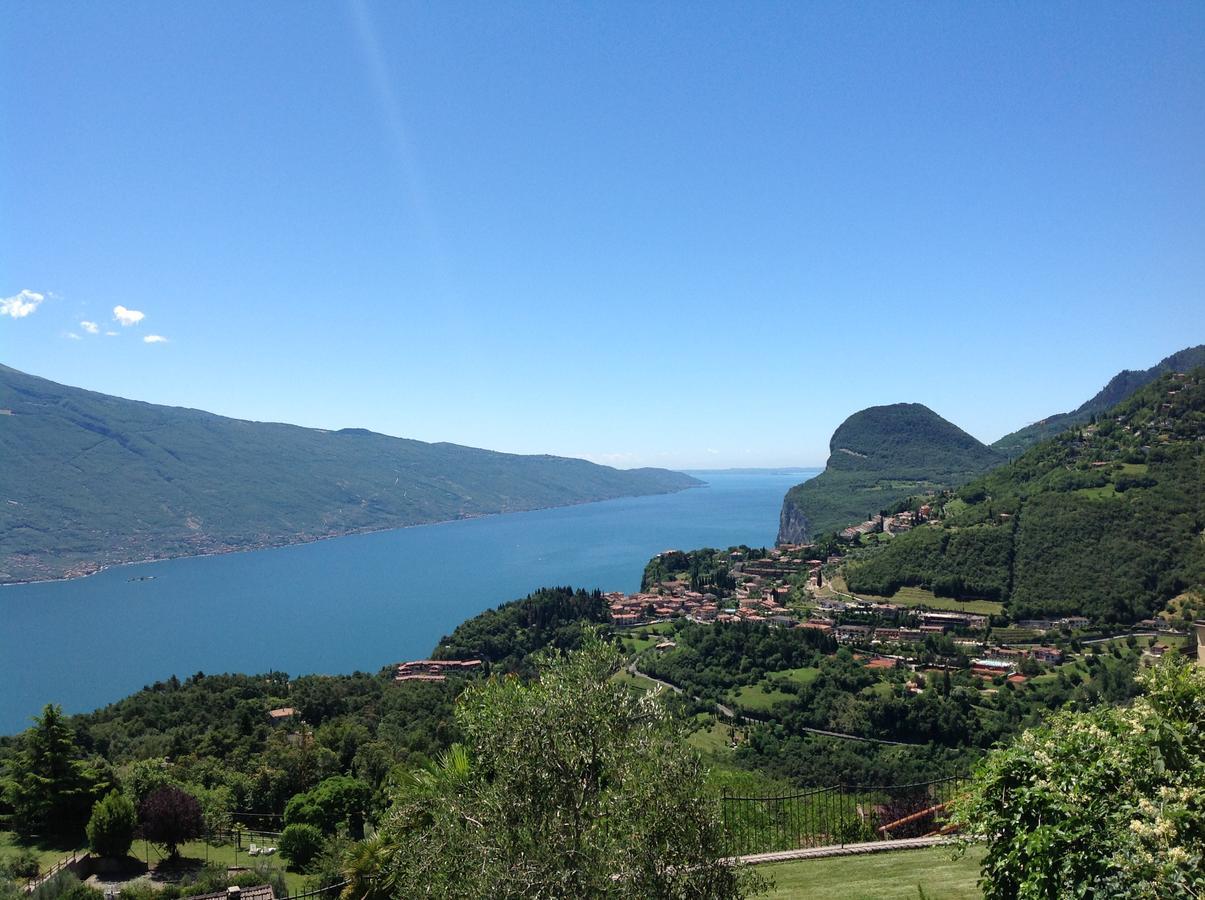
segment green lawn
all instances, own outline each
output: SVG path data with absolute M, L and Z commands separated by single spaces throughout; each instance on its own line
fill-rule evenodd
M 863 689 L 860 693 L 865 696 L 877 696 L 885 698 L 890 696 L 894 693 L 895 685 L 889 681 L 880 681 Z
M 189 863 L 191 868 L 198 868 L 207 862 L 228 867 L 236 865 L 249 867 L 262 860 L 268 860 L 271 865 L 284 869 L 285 861 L 278 855 L 260 858 L 247 856 L 245 841 L 242 850 L 237 853 L 232 845 L 219 845 L 207 846 L 204 841 L 184 843 L 180 849 L 181 857 Z M 42 870 L 46 871 L 56 863 L 72 854 L 72 848 L 68 845 L 49 844 L 36 841 L 29 844 L 22 843 L 13 832 L 0 832 L 0 860 L 4 860 L 25 848 L 33 849 L 38 855 Z M 149 864 L 153 871 L 164 858 L 158 848 L 139 840 L 131 848 L 131 855 Z M 306 876 L 286 871 L 285 876 L 290 893 L 301 893 Z M 75 848 L 82 852 L 86 847 Z
M 207 846 L 205 842 L 191 842 L 181 846 L 180 855 L 185 858 L 216 865 L 229 867 L 233 866 L 254 867 L 257 863 L 266 862 L 273 867 L 285 869 L 286 863 L 278 854 L 268 857 L 253 857 L 248 855 L 247 850 L 250 843 L 275 845 L 276 840 L 245 839 L 241 850 L 236 851 L 233 845 L 225 844 Z M 302 893 L 306 876 L 285 870 L 285 877 L 290 894 Z M 131 852 L 145 861 L 147 848 L 145 842 L 136 842 Z M 153 869 L 163 856 L 150 844 L 150 864 Z
M 771 673 L 766 677 L 785 677 L 792 681 L 797 683 L 802 686 L 809 684 L 816 680 L 820 674 L 820 669 L 816 667 L 803 667 L 801 668 L 782 670 Z
M 743 686 L 732 695 L 732 703 L 755 712 L 769 710 L 776 705 L 794 699 L 794 695 L 774 689 L 768 689 L 764 684 Z
M 657 690 L 661 687 L 655 682 L 649 678 L 641 674 L 634 675 L 626 669 L 622 669 L 613 675 L 611 680 L 619 683 L 627 685 L 634 690 L 638 690 L 644 692 Z
M 660 642 L 661 638 L 645 637 L 637 635 L 628 635 L 626 634 L 621 637 L 621 643 L 626 653 L 633 655 L 638 655 L 650 649 Z
M 919 850 L 905 850 L 856 856 L 797 861 L 759 866 L 756 871 L 773 879 L 776 886 L 764 897 L 805 900 L 835 898 L 843 900 L 918 900 L 920 886 L 929 900 L 959 900 L 983 897 L 977 886 L 982 850 L 972 849 L 960 860 L 952 860 L 952 848 L 938 847 Z
M 710 723 L 691 733 L 686 740 L 687 744 L 702 753 L 709 755 L 731 753 L 730 737 L 732 730 L 732 726 L 715 721 L 712 716 L 705 716 Z
M 902 587 L 892 596 L 888 597 L 866 594 L 856 594 L 859 598 L 876 602 L 887 602 L 903 606 L 923 606 L 935 610 L 944 610 L 980 614 L 1000 614 L 1003 609 L 1003 603 L 986 600 L 960 600 L 935 596 L 931 591 L 917 587 Z M 847 587 L 842 576 L 835 576 L 831 581 L 832 588 L 837 592 L 846 593 Z
M 74 850 L 86 850 L 86 843 L 81 840 L 79 847 L 72 847 L 70 842 L 48 842 L 37 840 L 27 843 L 20 840 L 14 832 L 0 831 L 0 861 L 4 861 L 22 851 L 28 849 L 33 850 L 37 856 L 41 867 L 44 871 L 62 859 L 71 855 Z

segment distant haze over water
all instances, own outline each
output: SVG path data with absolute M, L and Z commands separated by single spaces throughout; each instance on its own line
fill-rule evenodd
M 548 585 L 635 591 L 648 558 L 664 549 L 773 544 L 784 491 L 819 470 L 776 469 L 690 472 L 709 484 L 674 494 L 633 498 L 344 537 L 284 548 L 119 567 L 85 579 L 5 587 L 0 592 L 0 734 L 17 732 L 48 702 L 61 703 L 69 713 L 92 709 L 175 674 L 182 679 L 195 673 L 287 671 L 290 675 L 378 670 L 388 663 L 427 656 L 441 637 L 470 616 Z

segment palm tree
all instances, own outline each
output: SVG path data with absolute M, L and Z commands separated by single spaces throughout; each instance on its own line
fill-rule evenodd
M 342 900 L 385 900 L 405 894 L 394 861 L 408 833 L 431 822 L 430 804 L 439 798 L 454 796 L 457 788 L 468 779 L 472 772 L 471 760 L 466 749 L 461 744 L 454 744 L 432 763 L 424 767 L 406 772 L 394 784 L 396 801 L 387 826 L 372 833 L 350 847 L 344 862 L 344 874 L 348 882 L 342 893 Z

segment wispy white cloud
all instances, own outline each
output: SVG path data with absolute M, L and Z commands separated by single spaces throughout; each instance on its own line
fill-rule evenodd
M 143 337 L 143 342 L 148 344 L 159 343 L 164 343 L 169 342 L 167 338 L 161 335 L 155 334 L 150 334 Z
M 114 319 L 124 326 L 131 326 L 139 323 L 146 315 L 142 312 L 137 310 L 129 309 L 121 305 L 116 305 L 113 310 L 113 315 Z
M 94 335 L 99 333 L 99 325 L 95 322 L 83 320 L 79 323 L 81 328 L 86 332 Z
M 81 336 L 79 334 L 72 332 L 67 332 L 65 335 L 66 338 L 73 340 L 81 340 Z
M 105 333 L 106 336 L 117 336 L 119 332 L 111 330 L 107 330 Z
M 0 315 L 6 315 L 16 319 L 25 317 L 33 313 L 45 299 L 44 295 L 24 288 L 17 294 L 11 297 L 0 299 Z

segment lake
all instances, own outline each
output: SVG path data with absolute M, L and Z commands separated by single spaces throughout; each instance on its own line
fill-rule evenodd
M 88 711 L 174 674 L 285 671 L 291 674 L 373 672 L 392 662 L 427 657 L 441 637 L 470 616 L 548 584 L 635 592 L 646 560 L 662 550 L 734 545 L 769 546 L 775 540 L 782 497 L 788 487 L 816 473 L 750 472 L 691 472 L 708 484 L 674 494 L 616 500 L 343 537 L 291 547 L 119 567 L 81 580 L 0 587 L 0 735 L 20 731 L 47 701 L 61 704 L 67 712 Z

